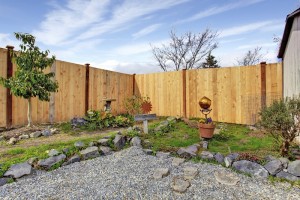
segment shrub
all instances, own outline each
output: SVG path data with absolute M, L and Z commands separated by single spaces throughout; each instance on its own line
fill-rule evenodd
M 284 100 L 275 101 L 268 107 L 263 108 L 260 113 L 261 118 L 260 125 L 268 130 L 268 131 L 274 138 L 277 142 L 280 147 L 280 151 L 281 155 L 285 157 L 289 155 L 289 148 L 291 143 L 298 134 L 300 127 L 300 98 L 288 98 Z

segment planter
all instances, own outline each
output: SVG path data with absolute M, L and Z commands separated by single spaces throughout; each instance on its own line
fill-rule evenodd
M 213 137 L 214 129 L 215 129 L 215 125 L 213 124 L 207 124 L 199 123 L 199 135 L 200 137 L 209 139 Z

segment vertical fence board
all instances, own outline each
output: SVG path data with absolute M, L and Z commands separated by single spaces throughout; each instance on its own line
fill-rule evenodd
M 0 110 L 1 108 L 0 117 L 0 127 L 5 127 L 6 125 L 7 120 L 6 117 L 6 107 L 7 99 L 6 88 L 1 85 L 0 86 Z M 6 78 L 7 74 L 7 50 L 2 48 L 0 48 L 0 76 Z

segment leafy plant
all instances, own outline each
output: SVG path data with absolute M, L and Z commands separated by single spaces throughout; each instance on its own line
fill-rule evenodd
M 18 97 L 21 97 L 28 100 L 28 109 L 27 113 L 28 123 L 28 127 L 32 126 L 32 119 L 31 112 L 32 108 L 31 101 L 32 97 L 38 97 L 39 100 L 44 101 L 50 101 L 50 92 L 56 92 L 58 88 L 58 83 L 52 79 L 56 75 L 53 73 L 45 73 L 44 71 L 47 67 L 52 65 L 55 60 L 55 55 L 48 59 L 49 50 L 44 51 L 44 52 L 39 49 L 39 47 L 35 46 L 35 37 L 29 34 L 15 33 L 15 37 L 23 43 L 20 46 L 20 51 L 16 53 L 12 51 L 11 54 L 12 57 L 17 66 L 17 70 L 14 75 L 14 76 L 7 79 L 0 77 L 0 82 L 4 87 L 9 88 L 12 94 Z
M 151 104 L 150 98 L 148 97 L 144 97 L 133 95 L 132 97 L 125 99 L 124 104 L 126 110 L 128 114 L 133 115 L 141 114 L 142 112 L 142 104 L 145 103 L 149 103 Z
M 299 135 L 300 127 L 300 98 L 288 98 L 284 100 L 275 101 L 268 107 L 263 108 L 260 113 L 261 118 L 260 125 L 268 130 L 272 137 L 276 140 L 280 147 L 280 152 L 282 156 L 289 156 L 289 148 L 292 142 L 297 135 Z

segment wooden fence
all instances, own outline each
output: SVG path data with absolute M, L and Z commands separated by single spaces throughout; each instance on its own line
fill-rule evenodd
M 247 124 L 254 124 L 258 119 L 258 113 L 262 106 L 268 105 L 274 100 L 282 97 L 282 63 L 268 64 L 263 63 L 255 66 L 239 67 L 228 67 L 213 69 L 183 70 L 176 72 L 170 72 L 136 75 L 135 78 L 135 95 L 149 96 L 153 106 L 152 113 L 156 113 L 160 116 L 173 116 L 202 117 L 198 103 L 201 97 L 206 96 L 212 100 L 212 108 L 211 117 L 216 121 L 232 123 Z
M 58 82 L 59 86 L 57 93 L 53 93 L 50 98 L 50 102 L 45 102 L 39 101 L 35 98 L 32 99 L 32 119 L 34 123 L 47 123 L 67 121 L 75 117 L 80 117 L 85 115 L 87 109 L 103 110 L 104 106 L 104 98 L 108 99 L 112 98 L 117 100 L 112 102 L 112 114 L 123 113 L 126 111 L 123 105 L 123 100 L 133 95 L 133 76 L 131 75 L 104 70 L 91 67 L 88 65 L 81 65 L 57 60 L 52 66 L 50 70 L 55 73 L 55 78 Z M 7 91 L 4 87 L 0 86 L 0 104 L 1 108 L 0 115 L 0 127 L 19 126 L 27 123 L 27 101 L 22 98 L 12 96 L 11 105 L 8 105 Z M 7 50 L 0 48 L 0 77 L 7 77 L 8 62 L 7 57 Z M 10 120 L 6 110 L 12 109 L 11 120 Z M 14 64 L 11 70 L 16 71 L 16 67 Z
M 203 96 L 209 97 L 212 101 L 212 109 L 211 116 L 215 121 L 244 124 L 253 124 L 257 121 L 260 108 L 271 103 L 275 99 L 282 98 L 282 67 L 281 63 L 269 64 L 260 64 L 255 66 L 239 67 L 229 67 L 214 69 L 184 70 L 180 71 L 148 74 L 132 75 L 119 73 L 90 67 L 89 64 L 84 65 L 80 65 L 62 61 L 56 61 L 53 65 L 50 70 L 56 74 L 55 78 L 59 84 L 59 88 L 57 93 L 51 95 L 50 102 L 43 102 L 33 99 L 32 104 L 32 117 L 34 123 L 43 123 L 67 121 L 74 117 L 83 116 L 87 109 L 103 110 L 104 103 L 102 99 L 107 98 L 117 99 L 111 103 L 114 114 L 126 112 L 122 102 L 127 98 L 133 95 L 148 96 L 152 102 L 153 108 L 151 113 L 155 113 L 159 116 L 169 116 L 202 117 L 198 103 L 199 99 Z M 24 99 L 10 96 L 7 89 L 0 85 L 0 127 L 16 126 L 27 124 L 27 103 Z M 0 48 L 0 76 L 5 77 L 10 76 L 8 72 L 16 70 L 16 66 L 12 65 L 7 53 L 7 49 Z

